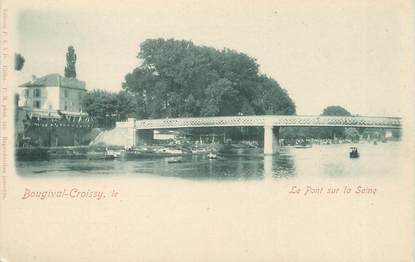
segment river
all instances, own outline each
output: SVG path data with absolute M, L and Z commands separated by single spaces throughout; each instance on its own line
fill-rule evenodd
M 173 177 L 179 179 L 204 180 L 260 180 L 265 178 L 282 179 L 294 179 L 298 177 L 343 177 L 364 176 L 369 177 L 384 176 L 396 173 L 396 162 L 400 155 L 400 142 L 391 142 L 387 143 L 350 145 L 352 144 L 324 145 L 315 145 L 311 148 L 296 148 L 288 146 L 280 147 L 279 154 L 272 156 L 263 156 L 258 149 L 243 150 L 242 155 L 234 154 L 227 154 L 218 159 L 208 159 L 206 155 L 183 156 L 180 163 L 168 163 L 178 158 L 146 158 L 135 160 L 68 160 L 32 161 L 17 161 L 16 166 L 17 173 L 23 177 L 68 176 L 130 176 Z M 360 159 L 350 159 L 348 155 L 351 146 L 357 146 L 360 153 Z

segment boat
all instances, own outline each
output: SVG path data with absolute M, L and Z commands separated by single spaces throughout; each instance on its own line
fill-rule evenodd
M 170 164 L 175 163 L 181 163 L 184 161 L 181 159 L 172 159 L 170 160 L 169 160 L 166 162 Z
M 210 159 L 218 159 L 218 156 L 215 154 L 211 152 L 206 156 Z
M 116 158 L 116 155 L 110 150 L 104 149 L 106 150 L 101 150 L 89 151 L 87 154 L 87 158 L 90 160 L 112 160 Z
M 352 147 L 350 148 L 351 150 L 350 154 L 349 152 L 349 157 L 352 158 L 359 158 L 360 155 L 356 147 Z
M 195 148 L 197 149 L 191 149 L 190 153 L 193 154 L 207 154 L 208 152 L 209 151 L 205 148 L 200 148 L 202 149 Z
M 301 143 L 296 143 L 295 146 L 295 148 L 311 148 L 312 146 L 313 145 L 309 142 L 305 141 Z
M 169 148 L 163 147 L 159 148 L 155 147 L 136 147 L 134 148 L 129 148 L 120 152 L 120 157 L 124 159 L 132 159 L 130 160 L 136 159 L 147 158 L 160 157 L 164 157 L 181 156 L 186 154 L 183 150 L 174 148 Z
M 160 154 L 173 155 L 182 155 L 183 153 L 184 152 L 180 149 L 172 148 L 168 147 L 166 148 L 161 148 L 156 150 L 156 153 Z
M 295 145 L 295 148 L 312 148 L 312 147 L 311 143 L 310 145 Z
M 106 155 L 110 156 L 114 156 L 114 158 L 120 158 L 121 154 L 122 154 L 123 150 L 117 150 L 119 151 L 113 150 L 107 150 L 106 153 Z

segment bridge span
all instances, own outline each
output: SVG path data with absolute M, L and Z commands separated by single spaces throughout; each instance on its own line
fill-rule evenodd
M 116 122 L 116 128 L 127 128 L 132 139 L 130 145 L 136 145 L 139 138 L 140 130 L 174 129 L 183 128 L 223 127 L 233 127 L 260 126 L 264 127 L 264 154 L 273 154 L 278 150 L 279 127 L 345 127 L 368 128 L 377 128 L 394 129 L 401 128 L 401 118 L 395 117 L 378 117 L 356 116 L 296 116 L 274 115 L 264 115 L 260 116 L 238 116 L 216 117 L 180 118 L 151 119 L 139 120 L 132 118 L 125 122 Z

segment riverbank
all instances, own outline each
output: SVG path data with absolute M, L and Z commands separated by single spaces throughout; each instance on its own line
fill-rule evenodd
M 15 154 L 17 161 L 33 161 L 42 160 L 65 159 L 90 159 L 94 160 L 105 159 L 109 160 L 118 158 L 132 159 L 150 157 L 165 157 L 187 155 L 209 154 L 210 152 L 219 150 L 219 147 L 212 145 L 207 145 L 195 147 L 160 146 L 140 146 L 128 148 L 121 146 L 92 145 L 90 146 L 75 146 L 53 147 L 20 147 L 16 148 Z
M 197 155 L 209 154 L 211 152 L 218 153 L 222 155 L 241 155 L 252 154 L 252 149 L 258 154 L 262 154 L 262 147 L 253 144 L 241 143 L 236 143 L 232 144 L 189 144 L 185 146 L 173 145 L 163 145 L 139 146 L 127 148 L 119 145 L 99 145 L 70 146 L 52 147 L 17 147 L 15 153 L 17 161 L 31 161 L 42 160 L 65 159 L 89 159 L 96 160 L 105 159 L 109 160 L 117 158 L 126 159 L 135 159 L 157 157 L 169 157 L 174 156 Z M 312 145 L 330 145 L 336 143 L 316 143 L 313 141 Z M 377 144 L 369 141 L 361 141 L 357 144 Z M 337 144 L 351 144 L 348 140 Z M 282 143 L 281 147 L 289 146 Z

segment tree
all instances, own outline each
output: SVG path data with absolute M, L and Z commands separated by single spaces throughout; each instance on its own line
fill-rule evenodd
M 212 116 L 219 115 L 222 111 L 222 114 L 229 115 L 234 114 L 238 112 L 238 108 L 234 108 L 238 105 L 233 104 L 228 101 L 234 99 L 238 92 L 238 91 L 234 89 L 231 82 L 226 79 L 222 78 L 207 86 L 205 90 L 205 94 L 206 98 L 204 100 L 204 104 L 201 110 L 201 116 Z
M 260 78 L 261 91 L 257 97 L 261 100 L 256 102 L 257 106 L 261 107 L 260 114 L 268 114 L 287 115 L 291 115 L 295 114 L 295 104 L 288 95 L 287 91 L 280 87 L 277 81 L 264 75 L 263 74 Z
M 115 96 L 116 102 L 116 108 L 117 120 L 125 120 L 129 117 L 131 117 L 135 116 L 135 113 L 138 106 L 137 102 L 134 96 L 128 92 L 126 91 L 121 91 Z
M 136 97 L 138 114 L 143 118 L 187 117 L 210 116 L 229 116 L 241 114 L 246 115 L 281 114 L 286 115 L 295 114 L 295 105 L 285 90 L 280 87 L 276 81 L 269 77 L 259 74 L 257 61 L 245 54 L 228 49 L 219 50 L 203 46 L 196 46 L 190 41 L 180 41 L 172 39 L 148 39 L 141 44 L 138 56 L 142 64 L 126 75 L 123 85 L 124 90 L 131 92 Z
M 352 141 L 356 141 L 359 140 L 359 133 L 357 129 L 355 128 L 346 128 L 344 133 L 346 138 L 352 140 Z
M 109 114 L 115 113 L 115 110 L 113 110 L 111 104 L 110 106 L 110 101 L 113 94 L 105 91 L 99 90 L 94 90 L 89 92 L 84 96 L 83 101 L 84 107 L 86 112 L 95 119 L 100 127 L 104 127 L 106 123 L 106 119 Z
M 16 71 L 20 71 L 23 67 L 25 62 L 25 58 L 19 53 L 16 53 L 15 56 L 15 62 L 14 67 Z
M 70 78 L 76 78 L 76 70 L 75 66 L 77 58 L 74 47 L 73 46 L 69 46 L 67 51 L 66 56 L 67 65 L 66 65 L 64 73 L 65 77 Z
M 137 109 L 139 106 L 134 96 L 126 91 L 121 91 L 118 93 L 113 93 L 101 90 L 94 90 L 87 93 L 83 100 L 84 107 L 86 112 L 91 116 L 95 118 L 98 123 L 99 127 L 109 127 L 113 126 L 115 121 L 122 121 L 132 116 L 135 117 Z
M 344 108 L 340 106 L 327 106 L 323 111 L 321 115 L 326 116 L 351 116 L 351 113 Z
M 323 128 L 319 128 L 319 134 L 320 138 L 344 138 L 345 136 L 345 128 L 341 127 L 327 127 Z M 327 106 L 323 111 L 321 115 L 324 116 L 351 116 L 350 112 L 344 108 L 340 106 Z

